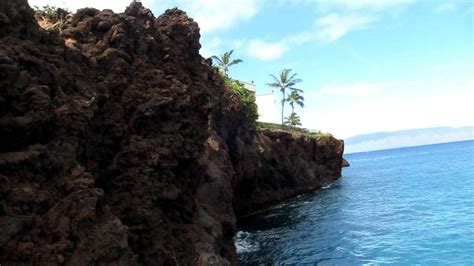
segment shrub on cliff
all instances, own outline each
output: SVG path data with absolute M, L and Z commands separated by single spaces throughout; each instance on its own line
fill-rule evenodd
M 315 131 L 310 129 L 294 126 L 287 124 L 282 127 L 280 124 L 269 123 L 265 122 L 257 122 L 257 130 L 283 131 L 286 131 L 290 133 L 306 135 L 306 136 L 311 137 L 329 138 L 329 139 L 333 137 L 330 133 L 324 133 L 319 130 Z
M 47 30 L 51 30 L 60 29 L 68 18 L 72 17 L 72 14 L 68 10 L 49 5 L 46 5 L 42 7 L 34 6 L 35 15 L 39 25 L 43 28 Z
M 292 127 L 300 126 L 302 125 L 300 119 L 300 118 L 296 113 L 292 112 L 290 116 L 285 118 L 285 125 L 294 126 Z
M 245 125 L 254 128 L 256 127 L 256 121 L 258 118 L 258 106 L 257 108 L 255 93 L 250 91 L 245 88 L 243 84 L 238 81 L 231 79 L 224 73 L 220 72 L 220 73 L 226 84 L 233 92 L 235 92 L 239 99 L 243 109 L 244 117 L 244 121 Z
M 41 16 L 45 19 L 47 19 L 53 21 L 57 21 L 69 13 L 67 9 L 63 9 L 58 7 L 49 5 L 46 5 L 42 7 L 34 6 L 34 10 L 36 14 Z

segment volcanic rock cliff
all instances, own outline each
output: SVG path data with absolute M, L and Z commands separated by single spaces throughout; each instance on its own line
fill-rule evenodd
M 333 138 L 318 139 L 281 132 L 259 131 L 244 127 L 242 110 L 237 97 L 225 86 L 224 82 L 199 54 L 199 27 L 182 11 L 173 8 L 157 18 L 139 3 L 132 3 L 122 15 L 108 10 L 81 9 L 62 25 L 60 31 L 45 31 L 39 27 L 26 0 L 0 0 L 0 264 L 66 264 L 70 265 L 113 264 L 125 265 L 232 264 L 236 262 L 233 238 L 236 228 L 236 216 L 264 207 L 288 197 L 317 188 L 326 182 L 338 178 L 341 172 L 343 143 Z

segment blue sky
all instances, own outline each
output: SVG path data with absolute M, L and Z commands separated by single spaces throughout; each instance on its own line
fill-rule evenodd
M 269 74 L 277 74 L 282 68 L 291 68 L 303 81 L 299 86 L 304 92 L 306 108 L 296 110 L 301 116 L 304 127 L 323 130 L 342 138 L 370 132 L 441 126 L 474 126 L 474 5 L 472 1 L 464 0 L 439 1 L 435 0 L 266 0 L 207 0 L 165 1 L 143 0 L 144 5 L 150 8 L 157 16 L 170 7 L 177 6 L 184 10 L 199 23 L 201 30 L 201 54 L 206 57 L 234 49 L 234 56 L 245 62 L 232 67 L 229 74 L 234 78 L 257 83 L 257 94 L 272 92 L 265 84 L 271 81 Z M 107 7 L 119 12 L 128 4 L 129 0 L 99 1 L 30 0 L 30 5 L 41 5 L 47 3 L 67 7 L 72 10 L 82 6 Z

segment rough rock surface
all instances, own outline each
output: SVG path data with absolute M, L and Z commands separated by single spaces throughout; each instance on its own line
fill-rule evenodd
M 274 203 L 293 196 L 320 188 L 329 182 L 333 181 L 341 176 L 341 157 L 344 147 L 343 142 L 328 136 L 312 137 L 284 132 L 274 132 L 267 130 L 256 133 L 250 147 L 246 147 L 240 163 L 237 167 L 240 179 L 235 189 L 235 203 L 234 208 L 237 214 L 241 215 L 267 207 Z
M 342 167 L 350 167 L 350 164 L 347 160 L 343 158 Z
M 235 95 L 224 85 L 223 81 L 199 54 L 199 27 L 182 11 L 173 8 L 157 18 L 139 3 L 132 3 L 122 15 L 108 10 L 81 9 L 57 31 L 45 31 L 38 27 L 33 12 L 25 0 L 0 0 L 0 264 L 80 265 L 101 264 L 135 265 L 213 264 L 222 265 L 235 263 L 235 248 L 233 241 L 236 223 L 236 213 L 243 214 L 293 195 L 319 187 L 322 183 L 340 177 L 343 144 L 335 139 L 321 140 L 296 137 L 284 133 L 258 132 L 243 127 L 241 107 Z

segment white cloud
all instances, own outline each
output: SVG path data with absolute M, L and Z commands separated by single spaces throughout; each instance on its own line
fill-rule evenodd
M 456 9 L 456 5 L 452 2 L 447 2 L 449 3 L 443 3 L 437 6 L 436 9 L 437 12 L 445 12 L 454 11 Z
M 393 7 L 407 4 L 415 0 L 319 0 L 318 2 L 322 8 L 334 8 L 334 7 L 354 10 L 361 9 L 366 9 L 379 10 Z
M 446 72 L 446 71 L 451 69 L 452 68 L 448 65 L 435 65 L 431 67 L 432 71 L 436 73 L 439 73 Z
M 432 90 L 430 94 L 422 93 L 415 95 L 409 92 L 401 92 L 390 96 L 368 97 L 361 97 L 346 104 L 334 97 L 323 101 L 334 101 L 333 107 L 327 107 L 322 111 L 316 107 L 311 111 L 308 104 L 304 112 L 310 112 L 310 115 L 301 114 L 303 127 L 313 128 L 332 133 L 337 137 L 341 138 L 373 132 L 388 131 L 394 131 L 406 129 L 421 128 L 444 126 L 457 127 L 474 125 L 474 107 L 471 102 L 474 97 L 474 85 L 471 80 L 467 80 L 463 84 L 440 84 Z M 319 102 L 308 95 L 304 95 L 307 102 Z M 417 88 L 431 87 L 429 83 L 424 84 L 417 84 Z
M 398 5 L 409 3 L 415 0 L 278 0 L 277 3 L 280 4 L 291 4 L 295 5 L 304 4 L 316 3 L 325 8 L 329 7 L 336 6 L 352 9 L 371 8 L 376 9 L 385 8 L 393 6 Z
M 416 0 L 319 0 L 317 5 L 320 13 L 325 15 L 324 16 L 316 20 L 315 25 L 320 28 L 316 30 L 319 40 L 332 41 L 336 41 L 351 31 L 365 28 L 376 21 L 386 13 L 391 13 L 396 16 L 401 8 Z
M 325 7 L 322 9 L 338 9 L 338 12 L 327 13 L 323 16 L 317 19 L 309 30 L 305 30 L 298 33 L 286 36 L 277 41 L 271 42 L 263 40 L 251 40 L 247 47 L 248 54 L 253 57 L 262 60 L 271 60 L 279 58 L 287 51 L 294 46 L 304 45 L 317 39 L 324 41 L 333 42 L 343 37 L 351 31 L 363 29 L 378 19 L 378 12 L 384 8 L 408 3 L 413 0 L 350 0 L 335 0 L 329 1 L 323 0 L 319 1 L 303 0 L 280 0 L 279 3 L 302 4 L 315 3 Z M 370 12 L 360 12 L 364 9 L 371 9 Z
M 350 31 L 364 28 L 365 27 L 376 20 L 376 17 L 371 15 L 359 15 L 355 14 L 347 15 L 340 15 L 335 13 L 331 13 L 321 18 L 316 21 L 316 25 L 318 28 L 317 35 L 320 40 L 335 41 L 339 39 L 345 35 Z
M 318 92 L 319 95 L 326 95 L 349 96 L 364 96 L 381 90 L 393 88 L 399 85 L 399 84 L 392 82 L 387 82 L 383 83 L 361 83 L 350 85 L 336 86 L 326 87 L 322 87 Z
M 220 48 L 224 42 L 223 41 L 223 40 L 217 37 L 214 37 L 209 41 L 202 40 L 203 45 L 204 43 L 206 44 L 201 46 L 200 53 L 203 57 L 210 57 L 214 55 L 218 55 L 220 52 L 219 53 Z
M 247 49 L 247 53 L 252 57 L 262 60 L 271 60 L 280 58 L 288 49 L 287 45 L 281 42 L 268 42 L 258 39 L 254 39 L 249 42 Z
M 317 2 L 316 0 L 276 0 L 272 0 L 272 3 L 275 2 L 279 5 L 283 5 L 287 6 L 290 5 L 294 6 L 301 5 L 306 5 L 313 4 Z
M 293 46 L 298 45 L 302 45 L 307 43 L 315 39 L 315 34 L 309 31 L 305 31 L 293 35 L 289 35 L 277 41 L 271 42 L 259 39 L 255 39 L 251 40 L 246 43 L 248 55 L 254 58 L 262 60 L 273 60 L 279 58 Z M 243 46 L 241 45 L 245 42 L 239 41 L 238 45 Z
M 302 117 L 302 121 L 305 127 L 313 127 L 328 131 L 334 134 L 338 137 L 347 137 L 371 132 L 384 131 L 393 131 L 405 129 L 444 126 L 465 126 L 474 124 L 473 115 L 473 110 L 470 106 L 471 102 L 466 95 L 455 95 L 451 96 L 443 95 L 433 97 L 410 99 L 386 99 L 375 102 L 365 102 L 344 107 L 339 110 L 312 115 L 309 121 Z
M 317 38 L 321 40 L 330 41 L 334 41 L 340 38 L 352 30 L 361 29 L 366 25 L 374 21 L 377 18 L 370 16 L 351 15 L 343 16 L 333 13 L 331 13 L 316 21 L 313 29 L 286 36 L 279 40 L 278 41 L 270 42 L 258 39 L 251 40 L 247 45 L 247 51 L 250 56 L 262 60 L 271 60 L 280 58 L 282 55 L 292 47 L 302 45 L 313 41 Z
M 309 25 L 309 29 L 293 34 L 288 35 L 276 41 L 270 41 L 262 39 L 243 40 L 233 43 L 233 47 L 245 47 L 247 54 L 251 57 L 261 60 L 272 60 L 280 58 L 286 52 L 295 46 L 303 45 L 309 43 L 318 39 L 330 42 L 336 41 L 344 36 L 351 31 L 363 29 L 370 24 L 376 21 L 378 17 L 378 12 L 385 8 L 399 6 L 413 1 L 411 0 L 321 0 L 317 1 L 313 0 L 279 0 L 277 4 L 316 4 L 324 10 L 338 10 L 335 12 L 327 13 L 315 21 L 314 25 Z M 200 24 L 203 33 L 207 33 L 229 28 L 237 23 L 241 21 L 247 20 L 256 15 L 260 7 L 257 5 L 256 0 L 234 1 L 234 2 L 218 0 L 197 0 L 187 5 L 186 9 L 192 17 Z M 232 12 L 221 12 L 224 10 L 232 10 Z M 370 10 L 364 13 L 364 9 Z
M 232 43 L 232 47 L 234 47 L 234 49 L 239 49 L 243 47 L 244 43 L 244 41 L 239 39 L 240 40 L 235 40 L 230 43 Z
M 115 12 L 119 13 L 120 12 L 124 12 L 125 8 L 130 5 L 131 1 L 129 0 L 80 0 L 82 1 L 74 0 L 28 0 L 31 7 L 37 6 L 40 7 L 47 5 L 58 6 L 56 7 L 66 8 L 71 11 L 76 12 L 79 8 L 92 7 L 100 10 L 107 9 L 111 9 Z M 150 8 L 151 4 L 156 0 L 142 0 L 143 6 Z
M 240 22 L 249 20 L 258 13 L 259 7 L 257 0 L 241 0 L 237 1 L 233 0 L 196 0 L 191 2 L 187 1 L 183 2 L 182 8 L 192 17 L 198 22 L 202 33 L 209 33 L 228 29 Z
M 287 44 L 290 45 L 300 45 L 305 44 L 314 40 L 315 35 L 314 32 L 310 31 L 305 31 L 292 35 L 286 36 L 286 37 L 282 39 L 282 42 Z
M 467 87 L 470 89 L 472 94 L 474 95 L 474 79 L 470 80 L 472 81 L 468 81 Z

